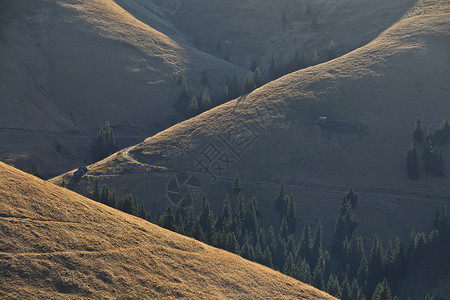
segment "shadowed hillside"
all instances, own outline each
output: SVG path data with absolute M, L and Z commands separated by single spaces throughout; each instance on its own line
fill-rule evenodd
M 187 172 L 198 177 L 213 202 L 219 202 L 230 188 L 235 172 L 239 171 L 248 195 L 255 193 L 263 208 L 262 215 L 271 224 L 277 223 L 273 210 L 276 189 L 281 180 L 285 180 L 293 193 L 300 211 L 298 220 L 324 218 L 324 228 L 333 228 L 334 218 L 340 197 L 350 185 L 361 195 L 356 214 L 362 232 L 366 238 L 371 238 L 376 231 L 386 238 L 399 234 L 405 240 L 412 225 L 421 231 L 429 225 L 423 215 L 433 216 L 435 210 L 448 201 L 448 179 L 421 175 L 420 181 L 411 181 L 406 175 L 406 154 L 412 139 L 414 123 L 419 117 L 426 126 L 439 124 L 450 110 L 448 80 L 450 73 L 449 58 L 449 4 L 445 1 L 420 1 L 403 18 L 367 45 L 337 59 L 287 75 L 256 90 L 247 96 L 234 100 L 157 134 L 127 151 L 118 153 L 92 166 L 80 182 L 72 181 L 72 188 L 83 193 L 91 193 L 94 182 L 107 183 L 119 191 L 130 192 L 135 188 L 139 197 L 152 212 L 160 212 L 168 205 L 167 186 L 172 177 L 180 172 Z M 340 124 L 357 124 L 361 130 L 353 133 L 326 130 L 313 122 L 320 116 L 326 116 Z M 450 164 L 450 147 L 441 148 L 447 172 Z M 220 153 L 221 160 L 208 161 L 204 154 L 212 150 Z M 60 184 L 63 177 L 70 183 L 71 173 L 52 180 Z
M 57 174 L 90 161 L 89 153 L 100 126 L 108 119 L 115 128 L 118 144 L 122 146 L 134 144 L 182 119 L 182 112 L 176 109 L 176 100 L 179 87 L 175 83 L 176 74 L 185 69 L 189 87 L 201 93 L 200 72 L 204 68 L 210 72 L 209 84 L 213 94 L 221 95 L 224 82 L 228 74 L 234 73 L 241 79 L 245 74 L 244 70 L 189 46 L 182 34 L 176 32 L 157 15 L 158 11 L 143 10 L 135 17 L 112 0 L 66 1 L 27 0 L 23 1 L 4 0 L 1 4 L 0 17 L 0 93 L 2 97 L 0 115 L 0 138 L 5 141 L 0 148 L 1 159 L 7 159 L 22 167 L 28 164 L 35 168 L 40 167 L 45 174 Z M 156 30 L 143 22 L 153 23 L 155 27 L 166 30 L 170 36 Z
M 311 63 L 314 50 L 318 51 L 320 61 L 324 61 L 326 57 L 326 49 L 332 39 L 336 44 L 338 53 L 341 55 L 365 44 L 376 37 L 379 33 L 394 23 L 413 5 L 415 1 L 403 0 L 362 1 L 346 0 L 337 1 L 323 0 L 307 1 L 301 0 L 248 0 L 244 1 L 232 0 L 226 1 L 214 0 L 206 1 L 200 0 L 168 1 L 155 1 L 161 8 L 176 27 L 190 37 L 195 46 L 218 57 L 227 59 L 236 64 L 245 68 L 249 68 L 252 61 L 256 62 L 264 73 L 268 73 L 272 54 L 279 68 L 282 64 L 291 64 L 296 49 L 301 56 L 304 52 L 307 63 Z
M 29 299 L 48 298 L 68 299 L 83 298 L 99 299 L 114 298 L 153 299 L 157 298 L 234 299 L 250 298 L 257 299 L 275 298 L 280 299 L 336 299 L 307 285 L 260 265 L 245 260 L 237 256 L 174 233 L 132 216 L 128 215 L 36 178 L 4 164 L 0 163 L 0 278 L 0 298 L 5 299 L 25 298 Z

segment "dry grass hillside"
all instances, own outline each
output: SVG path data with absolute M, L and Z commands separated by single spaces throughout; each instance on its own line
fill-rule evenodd
M 196 299 L 241 299 L 245 298 L 260 299 L 335 299 L 327 294 L 272 270 L 234 255 L 164 229 L 140 219 L 115 210 L 22 172 L 0 162 L 0 298 L 5 299 L 79 299 L 163 299 L 185 298 Z
M 348 187 L 354 187 L 360 196 L 356 214 L 362 234 L 370 239 L 377 230 L 383 237 L 393 238 L 397 233 L 405 240 L 412 226 L 419 230 L 428 230 L 435 210 L 448 202 L 448 178 L 433 178 L 423 174 L 418 182 L 409 180 L 406 175 L 406 154 L 412 139 L 414 121 L 420 117 L 426 129 L 430 124 L 437 125 L 450 113 L 450 92 L 448 81 L 450 74 L 450 36 L 450 5 L 448 1 L 421 0 L 400 20 L 367 45 L 337 59 L 287 75 L 256 90 L 247 96 L 232 101 L 152 136 L 126 153 L 120 152 L 90 167 L 88 173 L 78 182 L 72 181 L 72 188 L 82 193 L 91 193 L 94 181 L 114 186 L 118 192 L 130 192 L 135 188 L 139 199 L 153 212 L 160 212 L 168 205 L 167 186 L 172 176 L 180 172 L 187 172 L 198 177 L 216 207 L 220 206 L 225 192 L 229 192 L 234 174 L 239 170 L 247 197 L 256 194 L 261 207 L 263 219 L 277 225 L 279 221 L 273 211 L 273 202 L 278 184 L 284 179 L 297 202 L 297 214 L 300 227 L 308 217 L 310 221 L 321 218 L 328 233 L 332 230 L 337 209 L 341 196 Z M 352 134 L 327 131 L 313 123 L 322 114 L 333 120 L 356 122 L 362 126 L 362 132 Z M 447 174 L 450 173 L 450 147 L 442 148 Z M 71 172 L 53 179 L 54 183 L 70 182 Z
M 40 167 L 44 173 L 55 175 L 82 164 L 92 146 L 100 126 L 108 119 L 114 126 L 120 146 L 134 144 L 155 133 L 172 125 L 181 115 L 174 108 L 179 87 L 174 83 L 178 71 L 185 70 L 190 86 L 200 91 L 200 73 L 203 68 L 209 71 L 211 91 L 220 86 L 220 95 L 227 75 L 234 72 L 240 79 L 247 73 L 242 69 L 191 47 L 184 37 L 162 18 L 158 8 L 137 11 L 131 6 L 130 1 L 96 0 L 83 1 L 79 0 L 27 0 L 23 1 L 5 0 L 0 2 L 0 92 L 1 96 L 0 113 L 0 138 L 4 141 L 0 147 L 0 156 L 20 166 L 28 164 L 35 168 Z

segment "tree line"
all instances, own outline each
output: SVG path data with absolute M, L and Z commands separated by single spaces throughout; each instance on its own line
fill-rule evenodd
M 419 118 L 415 123 L 413 137 L 412 136 L 413 141 L 409 147 L 406 162 L 407 160 L 407 174 L 409 178 L 415 180 L 419 179 L 421 171 L 420 163 L 421 164 L 425 173 L 434 177 L 445 177 L 445 169 L 443 161 L 443 157 L 440 148 L 446 146 L 450 139 L 450 126 L 447 118 L 445 118 L 439 126 L 433 131 L 433 127 L 430 126 L 425 136 L 422 128 L 422 124 Z M 419 156 L 417 148 L 422 146 L 422 154 Z
M 168 206 L 160 216 L 152 216 L 141 204 L 137 204 L 135 194 L 118 196 L 105 185 L 100 189 L 96 183 L 93 196 L 95 200 L 148 220 L 163 227 L 236 254 L 274 269 L 327 292 L 341 299 L 406 299 L 409 295 L 408 286 L 420 283 L 430 284 L 448 275 L 450 262 L 450 233 L 446 206 L 441 212 L 436 212 L 431 233 L 427 234 L 412 229 L 409 243 L 406 250 L 398 238 L 387 241 L 384 246 L 380 237 L 375 234 L 368 254 L 354 217 L 354 211 L 358 198 L 353 189 L 349 189 L 343 197 L 337 215 L 330 249 L 324 249 L 322 240 L 323 226 L 319 219 L 314 230 L 306 219 L 301 234 L 295 234 L 297 229 L 296 205 L 292 194 L 289 195 L 285 184 L 281 183 L 273 203 L 280 216 L 280 224 L 266 224 L 262 222 L 257 199 L 254 195 L 248 198 L 243 193 L 238 174 L 232 185 L 234 202 L 229 194 L 225 195 L 220 213 L 216 216 L 211 208 L 207 195 L 203 195 L 201 207 L 197 208 L 192 207 L 186 208 Z M 431 295 L 425 294 L 426 299 L 433 299 Z

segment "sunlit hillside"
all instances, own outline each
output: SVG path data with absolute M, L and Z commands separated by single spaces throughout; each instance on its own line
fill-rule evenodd
M 162 211 L 167 205 L 167 185 L 171 177 L 180 172 L 187 172 L 198 177 L 218 208 L 235 175 L 239 170 L 248 198 L 254 193 L 264 208 L 263 214 L 271 224 L 278 222 L 272 210 L 277 187 L 283 179 L 295 195 L 300 220 L 320 218 L 333 229 L 335 213 L 342 195 L 349 186 L 361 193 L 357 216 L 364 232 L 369 239 L 376 230 L 390 239 L 397 234 L 407 239 L 412 224 L 423 230 L 430 225 L 424 215 L 432 216 L 437 208 L 448 202 L 447 180 L 422 174 L 418 181 L 408 179 L 406 172 L 406 154 L 412 139 L 415 120 L 421 119 L 425 127 L 440 124 L 450 111 L 448 79 L 450 72 L 448 45 L 450 24 L 448 1 L 420 1 L 404 17 L 369 44 L 337 59 L 287 75 L 258 89 L 246 96 L 239 98 L 168 129 L 129 149 L 125 158 L 122 152 L 89 167 L 89 173 L 71 187 L 78 191 L 91 194 L 94 182 L 106 183 L 124 193 L 137 189 L 138 197 L 153 212 Z M 230 163 L 222 167 L 221 174 L 208 172 L 198 162 L 204 150 L 212 143 L 229 156 Z M 319 116 L 326 116 L 331 120 L 357 126 L 357 132 L 336 132 L 324 129 L 315 123 Z M 234 132 L 245 137 L 242 148 L 231 149 L 225 140 Z M 444 166 L 450 166 L 450 147 L 443 147 Z M 70 181 L 71 172 L 52 181 Z
M 115 299 L 119 298 L 138 299 L 184 298 L 197 299 L 241 299 L 245 298 L 260 299 L 274 298 L 281 299 L 336 299 L 298 281 L 267 268 L 234 255 L 164 229 L 137 218 L 115 210 L 0 163 L 0 280 L 0 298 L 5 299 L 40 299 L 47 298 L 70 299 Z

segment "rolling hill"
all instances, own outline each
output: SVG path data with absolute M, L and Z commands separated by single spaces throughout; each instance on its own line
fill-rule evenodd
M 140 219 L 113 209 L 0 163 L 0 298 L 5 299 L 25 298 L 30 299 L 52 298 L 65 299 L 116 299 L 120 298 L 135 299 L 172 299 L 176 298 L 205 299 L 240 299 L 250 297 L 254 299 L 335 299 L 327 294 L 277 272 L 234 255 L 164 229 Z
M 296 198 L 298 222 L 321 218 L 327 231 L 324 236 L 330 235 L 340 198 L 348 187 L 354 187 L 360 196 L 356 212 L 356 217 L 365 238 L 370 239 L 376 231 L 387 239 L 399 235 L 405 241 L 412 226 L 419 230 L 426 230 L 436 209 L 448 202 L 448 179 L 430 177 L 422 173 L 418 181 L 409 180 L 406 175 L 406 154 L 412 139 L 414 123 L 419 118 L 427 129 L 428 125 L 438 125 L 450 112 L 449 63 L 450 7 L 448 1 L 421 0 L 397 22 L 368 44 L 339 58 L 289 74 L 252 92 L 159 133 L 139 144 L 88 167 L 90 171 L 79 180 L 72 180 L 72 171 L 56 178 L 51 181 L 60 185 L 63 178 L 77 192 L 91 194 L 94 182 L 106 183 L 120 192 L 131 192 L 135 189 L 139 198 L 151 212 L 157 213 L 173 202 L 167 192 L 172 178 L 181 173 L 188 173 L 198 178 L 202 187 L 209 195 L 213 206 L 219 208 L 225 192 L 231 192 L 231 183 L 236 172 L 240 174 L 246 195 L 256 194 L 261 207 L 261 214 L 268 223 L 279 224 L 278 216 L 272 212 L 278 184 L 284 180 Z M 346 124 L 351 129 L 344 132 L 323 129 L 314 122 L 320 116 L 326 116 L 337 124 Z M 447 170 L 450 163 L 450 146 L 441 148 Z
M 252 61 L 257 62 L 265 78 L 268 78 L 270 57 L 274 55 L 278 67 L 291 61 L 296 50 L 310 63 L 316 49 L 322 62 L 325 58 L 327 45 L 334 39 L 339 55 L 354 49 L 370 40 L 393 23 L 414 3 L 410 0 L 366 2 L 349 0 L 341 1 L 315 1 L 311 6 L 312 13 L 306 15 L 307 3 L 303 1 L 228 1 L 226 5 L 220 1 L 98 0 L 79 1 L 33 0 L 20 1 L 3 0 L 0 5 L 0 92 L 2 99 L 0 114 L 0 139 L 7 141 L 0 146 L 0 158 L 23 168 L 39 169 L 47 178 L 91 162 L 91 150 L 99 128 L 108 119 L 114 127 L 119 148 L 135 144 L 185 118 L 175 100 L 179 88 L 175 83 L 176 74 L 182 70 L 186 73 L 190 92 L 199 95 L 202 89 L 199 78 L 202 69 L 208 70 L 209 86 L 214 101 L 221 96 L 226 77 L 234 73 L 242 81 Z M 318 28 L 310 28 L 314 17 L 318 22 Z M 282 24 L 281 18 L 284 12 L 287 20 Z
M 173 124 L 182 117 L 176 106 L 176 99 L 179 88 L 175 83 L 175 77 L 180 71 L 185 70 L 190 88 L 200 90 L 200 72 L 204 68 L 210 72 L 210 89 L 220 86 L 221 92 L 227 75 L 234 73 L 241 79 L 246 74 L 245 70 L 196 49 L 188 44 L 185 38 L 160 17 L 157 10 L 142 10 L 138 17 L 148 23 L 142 22 L 114 1 L 75 1 L 35 0 L 19 1 L 6 0 L 1 3 L 0 18 L 1 22 L 0 47 L 0 88 L 1 100 L 0 136 L 3 141 L 0 150 L 1 157 L 22 167 L 28 164 L 34 168 L 40 167 L 46 175 L 56 175 L 90 160 L 89 153 L 100 126 L 108 119 L 114 126 L 119 146 L 132 145 Z M 169 36 L 146 24 L 168 31 Z
M 410 8 L 414 5 L 414 1 L 359 1 L 347 0 L 339 1 L 317 0 L 313 1 L 293 0 L 272 1 L 268 0 L 249 0 L 245 1 L 231 0 L 226 2 L 218 0 L 205 1 L 199 0 L 190 0 L 180 1 L 173 0 L 169 1 L 155 1 L 168 16 L 170 21 L 190 38 L 195 46 L 217 57 L 225 58 L 233 63 L 245 68 L 249 68 L 253 60 L 257 63 L 262 71 L 267 74 L 272 54 L 277 65 L 290 63 L 296 50 L 305 55 L 307 63 L 311 62 L 314 50 L 317 50 L 321 61 L 326 59 L 326 50 L 331 40 L 335 41 L 339 55 L 349 52 L 373 39 L 380 33 L 394 23 Z M 316 27 L 311 26 L 314 19 L 318 22 Z

